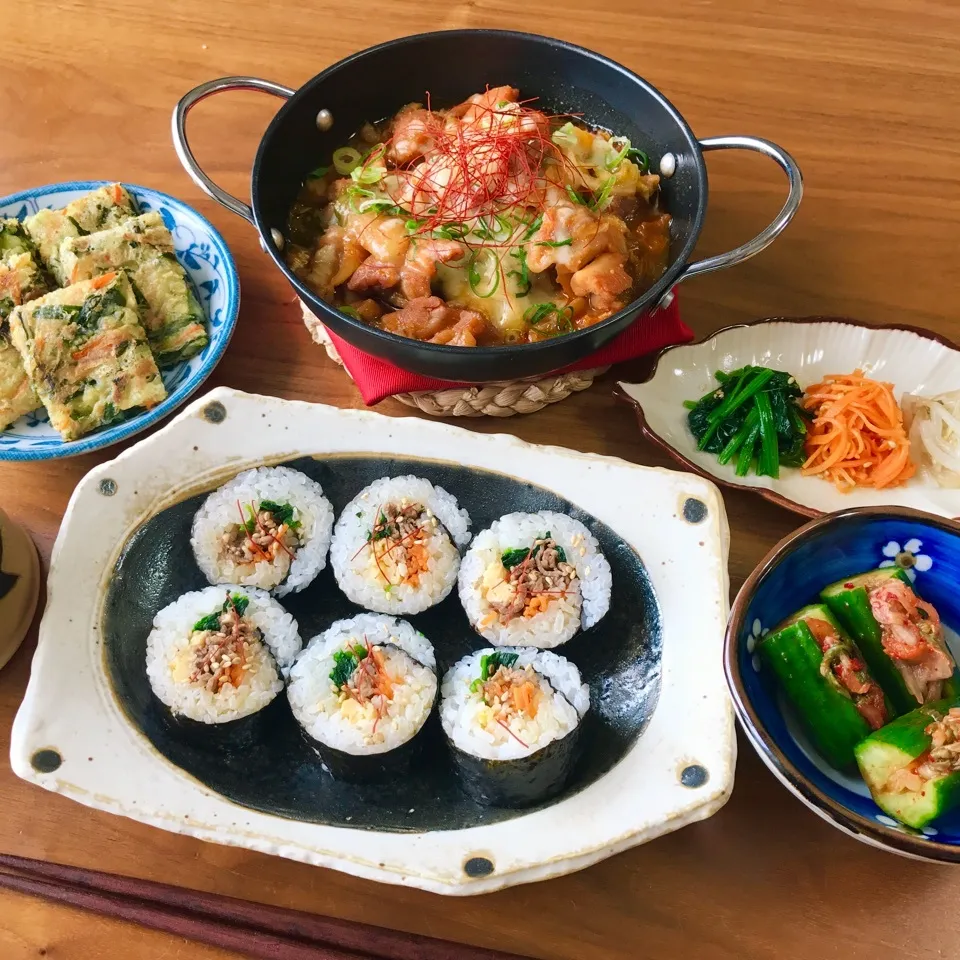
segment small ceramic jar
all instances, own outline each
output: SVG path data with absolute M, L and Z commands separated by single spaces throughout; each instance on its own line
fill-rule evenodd
M 36 549 L 30 537 L 0 509 L 0 669 L 6 664 L 19 647 L 31 623 L 36 608 L 40 583 L 40 568 Z

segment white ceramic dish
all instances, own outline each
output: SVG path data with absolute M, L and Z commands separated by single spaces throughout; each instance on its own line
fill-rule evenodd
M 846 319 L 812 318 L 808 319 L 773 319 L 725 328 L 703 342 L 666 348 L 658 357 L 653 371 L 643 383 L 619 383 L 621 396 L 634 404 L 643 433 L 688 469 L 730 487 L 752 490 L 772 501 L 809 517 L 852 507 L 893 505 L 908 507 L 952 518 L 960 516 L 960 490 L 941 488 L 921 471 L 901 487 L 883 490 L 857 489 L 845 495 L 819 477 L 803 477 L 798 469 L 782 469 L 780 479 L 755 476 L 737 477 L 733 465 L 720 465 L 713 454 L 698 451 L 688 427 L 684 400 L 696 400 L 718 384 L 714 376 L 716 370 L 731 371 L 750 363 L 792 372 L 803 389 L 832 373 L 848 373 L 860 367 L 870 377 L 893 383 L 898 403 L 905 393 L 935 394 L 960 387 L 960 349 L 929 332 L 909 327 L 874 327 Z
M 27 693 L 12 730 L 11 763 L 18 776 L 88 805 L 172 831 L 338 869 L 358 876 L 463 896 L 568 873 L 717 812 L 732 790 L 735 759 L 734 722 L 722 670 L 722 640 L 728 609 L 728 531 L 722 501 L 714 485 L 697 477 L 553 447 L 533 446 L 506 435 L 483 435 L 446 425 L 256 396 L 220 388 L 195 401 L 163 429 L 87 474 L 73 494 L 51 560 L 49 596 Z M 324 455 L 395 452 L 499 472 L 507 465 L 512 476 L 555 492 L 603 522 L 640 554 L 656 594 L 662 628 L 660 699 L 645 730 L 610 772 L 553 805 L 484 826 L 416 833 L 363 830 L 291 820 L 238 806 L 208 789 L 163 758 L 130 723 L 106 677 L 100 640 L 102 601 L 116 556 L 133 529 L 150 515 L 227 470 L 303 454 Z

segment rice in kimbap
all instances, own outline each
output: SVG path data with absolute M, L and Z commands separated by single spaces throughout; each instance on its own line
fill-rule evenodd
M 283 688 L 282 676 L 289 670 L 301 645 L 296 621 L 264 591 L 240 587 L 230 588 L 211 587 L 184 595 L 157 613 L 147 642 L 146 669 L 153 692 L 176 715 L 207 724 L 225 723 L 256 713 L 272 701 Z
M 418 613 L 438 603 L 448 595 L 455 584 L 460 563 L 459 547 L 469 542 L 469 517 L 451 494 L 422 478 L 403 476 L 379 480 L 367 487 L 345 507 L 337 522 L 331 548 L 331 563 L 339 586 L 351 601 L 370 610 L 386 613 Z
M 576 762 L 581 720 L 589 708 L 589 691 L 575 665 L 558 655 L 529 648 L 492 648 L 465 656 L 445 675 L 442 685 L 441 721 L 464 790 L 481 803 L 499 806 L 522 806 L 543 801 L 562 790 Z
M 302 590 L 312 582 L 325 565 L 333 521 L 333 511 L 319 484 L 301 472 L 285 467 L 263 467 L 244 472 L 209 495 L 197 513 L 193 525 L 191 542 L 198 565 L 211 584 L 229 583 L 256 586 L 281 596 Z
M 612 580 L 609 564 L 599 549 L 598 542 L 584 525 L 564 514 L 546 511 L 532 514 L 518 513 L 506 515 L 476 536 L 461 565 L 459 577 L 460 599 L 473 628 L 493 645 L 528 645 L 549 649 L 570 640 L 580 628 L 587 629 L 604 616 L 609 607 Z
M 400 770 L 410 761 L 415 743 L 434 706 L 438 687 L 433 646 L 407 622 L 382 615 L 364 614 L 336 622 L 326 631 L 310 641 L 292 668 L 287 694 L 294 715 L 332 775 L 348 780 L 377 779 Z

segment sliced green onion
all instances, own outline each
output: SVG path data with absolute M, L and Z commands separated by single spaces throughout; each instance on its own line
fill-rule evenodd
M 611 172 L 616 170 L 632 148 L 629 139 L 623 137 L 619 138 L 613 138 L 609 141 L 611 148 L 619 152 L 608 158 L 605 164 L 606 169 Z M 619 147 L 615 144 L 619 143 L 623 145 Z
M 557 309 L 556 304 L 549 302 L 544 302 L 529 307 L 524 313 L 523 320 L 531 325 L 535 326 L 542 322 L 554 313 Z
M 361 157 L 361 162 L 351 170 L 350 175 L 355 182 L 366 184 L 375 184 L 385 176 L 387 172 L 383 159 L 386 150 L 381 144 L 372 148 Z
M 558 307 L 556 303 L 550 302 L 544 302 L 530 307 L 525 311 L 523 319 L 532 326 L 537 327 L 551 318 L 555 318 L 557 334 L 567 333 L 574 331 L 573 318 L 573 308 L 568 305 L 563 307 Z
M 561 333 L 573 332 L 575 328 L 573 322 L 574 311 L 572 307 L 568 305 L 558 311 L 558 328 Z
M 349 147 L 343 147 L 334 151 L 332 159 L 334 167 L 338 173 L 344 176 L 349 175 L 361 162 L 362 158 L 359 152 L 353 148 Z
M 500 276 L 499 263 L 495 262 L 493 284 L 489 291 L 483 293 L 480 289 L 482 278 L 477 263 L 481 255 L 487 252 L 489 260 L 489 251 L 480 251 L 480 253 L 474 254 L 470 259 L 468 269 L 468 279 L 471 289 L 475 295 L 485 299 L 491 297 L 497 291 L 500 281 Z
M 630 147 L 627 151 L 626 157 L 632 161 L 636 161 L 637 165 L 643 173 L 647 172 L 650 167 L 650 163 L 648 155 L 643 151 L 637 148 Z
M 449 223 L 437 228 L 432 231 L 432 236 L 435 238 L 449 240 L 457 240 L 462 239 L 470 232 L 468 226 L 463 223 Z
M 348 316 L 358 320 L 362 320 L 361 316 L 354 307 L 347 305 L 337 306 L 337 308 L 340 312 Z
M 521 242 L 528 242 L 538 231 L 542 224 L 543 218 L 543 214 L 539 214 L 529 226 L 523 237 Z
M 574 126 L 571 122 L 567 122 L 553 133 L 551 138 L 554 143 L 560 146 L 575 147 L 578 141 Z
M 496 224 L 496 229 L 494 232 L 494 239 L 501 241 L 505 241 L 513 235 L 514 229 L 508 220 L 499 214 L 494 214 L 493 218 Z
M 593 210 L 602 210 L 608 202 L 612 188 L 616 180 L 616 176 L 611 176 L 606 180 L 590 206 Z
M 573 306 L 558 307 L 555 303 L 536 303 L 524 312 L 523 319 L 532 327 L 536 327 L 541 333 L 552 334 L 551 330 L 541 330 L 539 325 L 553 318 L 556 325 L 556 335 L 563 333 L 570 333 L 574 330 L 573 321 Z
M 405 223 L 405 228 L 408 233 L 415 233 L 423 226 L 422 222 L 415 219 L 408 219 Z
M 568 246 L 572 244 L 572 238 L 568 238 L 561 241 L 539 241 L 534 245 L 553 248 Z
M 387 214 L 393 216 L 397 216 L 402 215 L 403 211 L 390 200 L 381 198 L 374 197 L 363 200 L 357 207 L 358 213 L 364 213 L 372 210 L 378 213 Z
M 349 204 L 354 211 L 359 212 L 358 201 L 362 202 L 362 198 L 377 199 L 376 195 L 373 191 L 352 184 L 346 191 L 344 195 L 348 198 Z
M 517 279 L 518 284 L 515 294 L 518 296 L 525 296 L 531 290 L 531 282 L 529 276 L 529 271 L 526 259 L 526 250 L 520 246 L 515 251 L 511 251 L 511 256 L 518 260 L 519 270 L 510 271 L 508 275 Z
M 566 187 L 566 191 L 568 196 L 573 202 L 581 205 L 588 206 L 589 202 L 586 198 L 577 192 L 569 183 Z
M 306 179 L 319 179 L 325 176 L 329 171 L 329 166 L 319 166 L 306 175 Z

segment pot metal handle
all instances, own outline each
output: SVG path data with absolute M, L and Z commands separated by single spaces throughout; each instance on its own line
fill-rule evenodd
M 179 100 L 172 114 L 172 133 L 175 149 L 182 165 L 194 182 L 209 196 L 234 213 L 255 224 L 251 207 L 218 186 L 204 172 L 195 158 L 189 146 L 185 128 L 187 115 L 196 104 L 210 96 L 224 91 L 244 89 L 262 91 L 288 100 L 294 94 L 294 90 L 273 82 L 252 77 L 234 76 L 205 82 L 192 89 Z
M 704 152 L 723 149 L 745 149 L 761 153 L 773 159 L 786 173 L 789 186 L 788 196 L 782 208 L 770 224 L 754 238 L 730 251 L 700 260 L 688 265 L 677 279 L 677 283 L 695 276 L 733 266 L 754 256 L 763 250 L 783 231 L 797 212 L 803 194 L 803 180 L 799 166 L 790 154 L 773 142 L 761 138 L 734 135 L 710 138 L 699 141 L 701 148 Z M 668 292 L 667 297 L 673 296 Z

